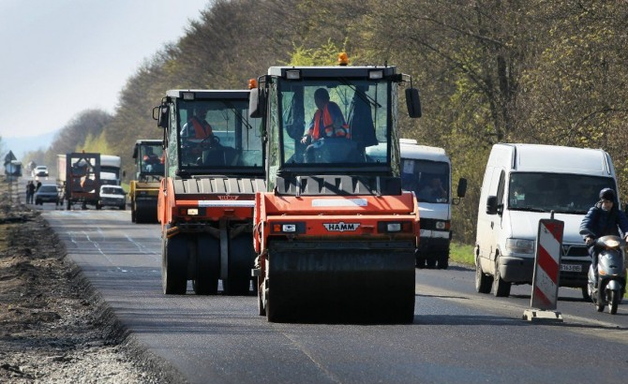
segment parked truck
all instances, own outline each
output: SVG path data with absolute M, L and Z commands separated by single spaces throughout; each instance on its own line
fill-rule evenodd
M 252 81 L 250 113 L 263 119 L 262 130 L 266 140 L 266 163 L 267 189 L 256 193 L 254 221 L 254 246 L 257 257 L 253 273 L 257 276 L 259 313 L 272 322 L 294 321 L 371 322 L 410 323 L 414 318 L 415 290 L 415 251 L 419 234 L 419 216 L 417 203 L 411 192 L 402 191 L 399 169 L 400 159 L 397 117 L 398 87 L 411 79 L 392 66 L 290 67 L 269 67 L 268 74 Z M 420 117 L 419 95 L 416 89 L 408 88 L 405 94 L 410 117 Z M 326 97 L 335 103 L 333 115 L 325 101 Z M 383 160 L 373 153 L 382 148 L 384 152 Z M 316 112 L 317 104 L 325 105 L 322 112 Z
M 60 189 L 64 191 L 63 196 L 67 209 L 70 210 L 75 203 L 80 203 L 82 208 L 86 209 L 87 205 L 92 205 L 98 208 L 99 190 L 101 184 L 100 173 L 100 153 L 95 153 L 75 152 L 73 153 L 61 154 L 57 155 L 57 171 L 58 175 L 57 180 Z
M 164 177 L 164 159 L 163 140 L 140 139 L 136 141 L 133 152 L 133 157 L 135 161 L 135 173 L 134 180 L 131 180 L 130 185 L 129 192 L 131 204 L 131 220 L 135 223 L 157 223 L 157 204 L 161 179 Z
M 165 158 L 165 172 L 159 190 L 157 216 L 162 228 L 162 285 L 164 294 L 186 294 L 187 281 L 191 280 L 194 293 L 198 295 L 217 294 L 220 280 L 225 294 L 244 295 L 251 291 L 251 271 L 255 257 L 252 238 L 253 209 L 255 193 L 265 189 L 263 162 L 262 134 L 259 128 L 259 121 L 248 117 L 248 90 L 169 90 L 153 113 L 159 127 L 164 128 Z
M 70 210 L 75 203 L 80 203 L 83 210 L 89 205 L 93 205 L 97 209 L 102 208 L 99 203 L 100 187 L 103 185 L 120 185 L 120 170 L 121 160 L 119 156 L 107 155 L 102 155 L 98 153 L 74 152 L 70 153 L 57 155 L 57 181 L 59 188 L 64 192 L 60 200 L 65 202 L 67 210 Z
M 416 140 L 408 139 L 401 139 L 400 143 L 401 153 L 401 168 L 402 188 L 415 193 L 418 201 L 421 227 L 419 247 L 416 253 L 416 265 L 419 269 L 425 267 L 443 269 L 448 269 L 450 245 L 453 233 L 451 227 L 452 205 L 458 204 L 466 192 L 467 181 L 463 178 L 458 179 L 457 198 L 452 196 L 452 175 L 451 162 L 443 148 L 419 145 Z

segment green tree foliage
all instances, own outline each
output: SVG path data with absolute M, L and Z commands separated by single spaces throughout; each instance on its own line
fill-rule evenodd
M 85 143 L 77 147 L 75 151 L 78 152 L 82 151 L 89 152 L 106 154 L 110 154 L 114 153 L 110 148 L 109 144 L 105 138 L 105 132 L 103 131 L 100 135 L 96 136 L 88 135 L 85 140 Z
M 403 137 L 414 138 L 424 144 L 444 147 L 452 158 L 454 182 L 461 176 L 469 180 L 468 196 L 454 210 L 453 226 L 456 239 L 471 244 L 475 241 L 475 222 L 484 167 L 492 144 L 499 142 L 523 142 L 603 148 L 611 153 L 618 171 L 623 197 L 628 191 L 628 150 L 625 144 L 628 133 L 624 128 L 628 106 L 628 8 L 625 1 L 602 2 L 593 0 L 481 0 L 214 0 L 186 29 L 186 33 L 178 42 L 166 46 L 143 64 L 129 79 L 120 94 L 118 106 L 113 116 L 97 111 L 84 111 L 60 133 L 45 156 L 45 163 L 55 164 L 48 158 L 80 147 L 106 145 L 107 151 L 122 156 L 124 168 L 130 176 L 132 147 L 136 139 L 161 138 L 163 133 L 152 119 L 152 108 L 158 105 L 166 90 L 180 88 L 243 89 L 249 78 L 261 76 L 271 65 L 335 65 L 339 51 L 347 51 L 353 65 L 395 65 L 403 72 L 413 76 L 413 85 L 421 90 L 424 117 L 418 120 L 401 116 L 400 123 Z
M 90 109 L 81 112 L 59 131 L 45 155 L 44 161 L 41 163 L 50 164 L 51 172 L 56 173 L 57 154 L 64 154 L 70 152 L 79 151 L 83 151 L 88 138 L 100 137 L 105 127 L 112 119 L 112 115 L 102 110 L 94 109 Z

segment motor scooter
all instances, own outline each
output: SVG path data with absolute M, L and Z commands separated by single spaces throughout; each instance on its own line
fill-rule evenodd
M 588 272 L 588 292 L 598 312 L 602 312 L 606 306 L 610 314 L 616 314 L 618 306 L 624 296 L 626 288 L 626 278 L 625 251 L 626 241 L 618 236 L 604 236 L 597 239 L 592 246 L 594 247 L 594 252 L 598 252 L 598 272 L 597 285 L 592 264 Z

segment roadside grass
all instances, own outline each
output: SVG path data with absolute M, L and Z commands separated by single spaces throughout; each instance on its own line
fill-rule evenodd
M 466 265 L 470 266 L 474 266 L 473 246 L 459 243 L 452 242 L 450 245 L 450 261 L 457 263 Z

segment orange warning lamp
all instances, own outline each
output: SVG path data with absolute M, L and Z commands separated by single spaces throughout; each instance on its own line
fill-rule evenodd
M 347 66 L 349 62 L 349 60 L 348 56 L 346 52 L 343 52 L 338 55 L 338 64 L 341 66 Z

